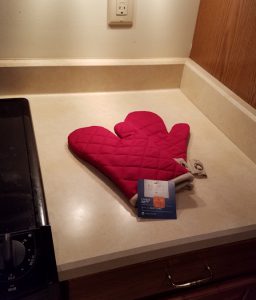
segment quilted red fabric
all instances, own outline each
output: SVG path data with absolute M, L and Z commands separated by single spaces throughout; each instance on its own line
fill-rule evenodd
M 148 137 L 157 144 L 164 149 L 169 152 L 170 157 L 175 158 L 182 158 L 187 161 L 187 148 L 190 132 L 189 125 L 185 123 L 181 123 L 174 125 L 169 133 L 168 132 L 164 123 L 162 119 L 156 114 L 151 112 L 145 111 L 137 111 L 131 113 L 127 115 L 124 122 L 121 122 L 115 125 L 114 129 L 116 134 L 120 137 L 126 137 L 137 132 L 143 134 Z
M 120 123 L 115 126 L 115 130 L 118 134 L 118 137 L 110 131 L 100 126 L 94 126 L 77 129 L 68 136 L 68 143 L 71 150 L 80 158 L 88 162 L 98 169 L 111 179 L 123 192 L 129 199 L 137 193 L 137 179 L 169 180 L 188 172 L 185 168 L 176 162 L 173 158 L 179 155 L 178 157 L 186 158 L 186 152 L 189 133 L 189 126 L 186 124 L 176 124 L 169 135 L 161 118 L 154 114 L 149 112 L 134 112 L 134 114 L 129 114 L 124 122 Z

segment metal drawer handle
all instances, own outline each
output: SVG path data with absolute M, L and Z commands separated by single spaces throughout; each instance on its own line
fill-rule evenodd
M 213 274 L 211 269 L 209 265 L 205 265 L 207 271 L 208 269 L 209 274 L 210 275 L 204 278 L 189 282 L 185 283 L 175 283 L 172 278 L 169 272 L 168 270 L 168 278 L 172 286 L 172 287 L 181 289 L 182 288 L 188 288 L 193 286 L 198 285 L 211 281 L 213 278 Z

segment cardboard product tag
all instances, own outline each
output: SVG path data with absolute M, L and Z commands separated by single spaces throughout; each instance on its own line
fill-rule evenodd
M 190 171 L 194 176 L 201 177 L 207 177 L 207 175 L 203 164 L 200 160 L 196 159 L 190 159 L 189 162 L 190 167 Z
M 138 209 L 138 216 L 142 218 L 159 219 L 176 219 L 177 217 L 176 213 L 175 190 L 175 184 L 171 181 L 149 180 L 143 179 L 138 180 L 138 199 L 137 203 Z

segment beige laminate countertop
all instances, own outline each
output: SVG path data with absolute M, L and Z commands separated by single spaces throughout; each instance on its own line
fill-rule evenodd
M 41 95 L 27 95 L 31 107 L 49 216 L 52 229 L 59 276 L 63 280 L 163 256 L 232 241 L 256 237 L 256 166 L 185 97 L 179 89 L 169 90 L 129 92 Z M 128 113 L 137 110 L 153 111 L 162 117 L 168 129 L 177 122 L 186 122 L 190 124 L 191 134 L 188 151 L 188 158 L 197 158 L 204 162 L 208 175 L 208 179 L 194 179 L 194 190 L 181 192 L 176 196 L 177 208 L 177 220 L 138 220 L 120 193 L 110 181 L 91 167 L 78 161 L 69 151 L 67 145 L 67 137 L 70 132 L 80 127 L 100 125 L 112 130 L 115 124 L 123 120 Z M 240 126 L 234 122 L 231 126 Z

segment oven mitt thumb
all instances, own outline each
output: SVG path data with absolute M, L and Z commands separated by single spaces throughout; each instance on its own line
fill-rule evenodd
M 132 198 L 137 192 L 137 183 L 138 179 L 170 180 L 179 176 L 188 173 L 187 169 L 182 166 L 171 158 L 167 148 L 164 150 L 160 143 L 158 144 L 136 130 L 127 136 L 119 137 L 103 127 L 97 126 L 92 126 L 74 130 L 68 137 L 68 144 L 71 151 L 81 159 L 88 162 L 112 180 L 120 189 L 128 199 Z

